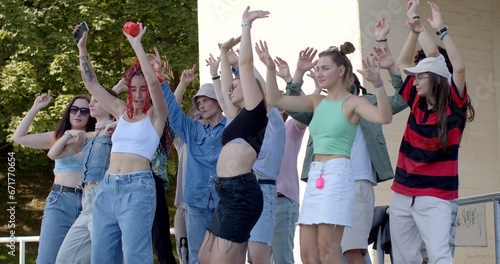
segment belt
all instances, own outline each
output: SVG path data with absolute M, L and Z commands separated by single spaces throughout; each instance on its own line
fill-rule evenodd
M 55 184 L 51 187 L 51 191 L 58 192 L 72 192 L 81 194 L 82 192 L 82 190 L 78 188 L 74 188 L 61 185 L 57 184 Z
M 263 184 L 276 185 L 276 181 L 275 180 L 265 179 L 258 179 L 258 183 L 261 184 Z
M 277 196 L 278 198 L 285 197 L 287 197 L 285 195 L 279 192 L 278 191 Z

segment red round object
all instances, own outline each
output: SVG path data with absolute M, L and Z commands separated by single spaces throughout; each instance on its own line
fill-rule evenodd
M 140 30 L 140 28 L 138 24 L 133 22 L 126 22 L 122 30 L 123 31 L 129 34 L 134 37 L 138 35 Z

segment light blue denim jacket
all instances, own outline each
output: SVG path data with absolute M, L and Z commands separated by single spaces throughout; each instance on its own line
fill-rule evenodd
M 219 201 L 214 185 L 216 176 L 216 165 L 222 146 L 221 136 L 226 124 L 226 119 L 224 116 L 218 124 L 208 124 L 204 125 L 189 118 L 185 115 L 180 106 L 176 101 L 175 97 L 167 83 L 163 82 L 161 85 L 164 97 L 168 107 L 169 113 L 168 119 L 170 126 L 177 135 L 181 139 L 186 143 L 188 149 L 184 193 L 184 200 L 187 205 L 203 208 L 215 208 Z
M 109 166 L 111 148 L 112 144 L 111 140 L 111 136 L 107 135 L 101 135 L 91 138 L 87 138 L 83 145 L 82 154 L 84 171 L 83 172 L 83 176 L 81 181 L 81 185 L 86 182 L 99 183 L 103 178 Z

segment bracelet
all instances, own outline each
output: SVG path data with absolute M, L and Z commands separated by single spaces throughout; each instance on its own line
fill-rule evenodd
M 446 31 L 440 36 L 440 40 L 443 40 L 445 36 L 449 35 L 448 34 L 448 32 Z
M 212 80 L 215 80 L 220 79 L 220 75 L 214 75 L 216 76 L 212 76 Z
M 243 21 L 242 21 L 241 25 L 242 27 L 249 26 L 250 26 L 251 28 L 252 24 L 251 22 Z
M 376 42 L 387 42 L 387 39 L 382 39 L 380 40 L 376 40 Z
M 376 89 L 383 87 L 384 85 L 383 81 L 382 80 L 376 83 L 372 83 L 373 87 Z
M 436 35 L 440 36 L 442 34 L 445 32 L 447 32 L 448 28 L 449 27 L 445 26 L 443 28 L 437 31 L 436 30 Z
M 420 19 L 420 16 L 416 15 L 411 18 L 413 19 Z
M 419 31 L 416 31 L 415 29 L 412 29 L 411 32 L 418 35 L 422 32 Z

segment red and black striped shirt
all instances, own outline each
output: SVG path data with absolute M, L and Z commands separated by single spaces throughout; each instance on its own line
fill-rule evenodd
M 460 97 L 454 81 L 451 81 L 450 92 L 447 109 L 447 125 L 448 147 L 446 152 L 442 150 L 438 135 L 438 115 L 436 111 L 428 110 L 426 98 L 418 95 L 413 83 L 415 75 L 407 77 L 400 93 L 410 107 L 410 113 L 400 148 L 394 182 L 391 189 L 398 193 L 409 196 L 431 196 L 447 200 L 458 199 L 458 149 L 466 122 L 467 100 L 467 89 L 465 89 L 463 98 Z

